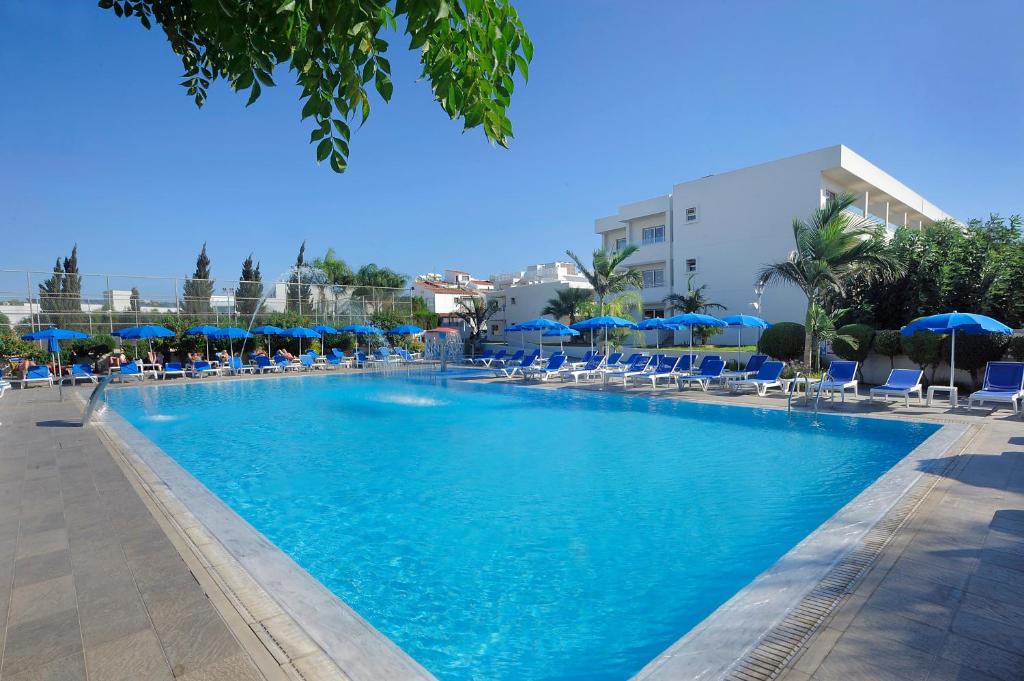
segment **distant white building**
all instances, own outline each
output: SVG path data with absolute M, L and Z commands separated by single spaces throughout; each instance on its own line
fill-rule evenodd
M 442 325 L 454 327 L 466 332 L 465 324 L 454 313 L 462 308 L 460 301 L 469 298 L 482 298 L 495 287 L 490 280 L 472 277 L 468 272 L 454 269 L 446 269 L 443 274 L 429 273 L 417 276 L 411 287 L 413 296 L 422 297 L 428 309 L 432 312 L 438 314 Z
M 902 225 L 920 228 L 951 216 L 845 146 L 840 145 L 675 185 L 671 193 L 618 207 L 617 214 L 594 221 L 603 248 L 613 251 L 635 244 L 640 249 L 624 263 L 643 272 L 644 286 L 642 292 L 645 316 L 662 316 L 665 312 L 664 298 L 671 293 L 685 294 L 691 274 L 696 286 L 707 284 L 707 299 L 727 306 L 723 314 L 757 314 L 771 322 L 804 320 L 806 303 L 798 288 L 784 285 L 766 289 L 760 297 L 754 286 L 758 271 L 765 264 L 785 260 L 793 249 L 792 219 L 805 218 L 842 191 L 858 197 L 850 212 L 865 216 L 891 231 Z
M 495 288 L 487 294 L 487 299 L 497 302 L 499 311 L 489 322 L 486 335 L 489 340 L 504 340 L 506 327 L 531 319 L 540 317 L 549 300 L 554 299 L 558 291 L 567 288 L 592 288 L 573 262 L 553 262 L 529 266 L 523 271 L 493 274 L 490 279 Z

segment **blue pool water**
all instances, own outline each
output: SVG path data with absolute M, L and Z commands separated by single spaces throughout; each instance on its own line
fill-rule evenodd
M 935 431 L 936 426 L 824 415 L 817 426 L 806 415 L 567 390 L 545 391 L 448 381 L 329 376 L 110 390 L 110 405 L 303 567 L 441 679 L 626 679 L 720 605 Z

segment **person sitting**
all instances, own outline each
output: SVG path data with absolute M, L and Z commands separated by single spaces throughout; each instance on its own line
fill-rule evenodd
M 253 353 L 253 357 L 268 357 L 267 353 L 262 346 L 258 346 Z
M 283 357 L 289 361 L 293 361 L 295 358 L 290 352 L 280 347 L 275 355 Z
M 152 363 L 163 366 L 165 358 L 161 351 L 157 351 L 154 355 L 154 360 Z
M 21 377 L 23 380 L 27 378 L 27 374 L 30 368 L 37 366 L 37 363 L 33 360 L 29 358 L 24 358 L 20 365 Z
M 224 364 L 227 364 L 231 358 L 231 356 L 227 350 L 223 350 L 216 354 L 217 360 Z

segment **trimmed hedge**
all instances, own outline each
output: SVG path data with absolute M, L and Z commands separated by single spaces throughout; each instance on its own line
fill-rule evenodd
M 849 324 L 841 327 L 836 331 L 839 336 L 849 336 L 857 341 L 856 348 L 845 340 L 837 338 L 832 344 L 833 353 L 842 359 L 855 361 L 863 363 L 868 356 L 872 348 L 872 342 L 875 332 L 873 328 L 864 324 Z
M 800 324 L 789 322 L 780 322 L 763 331 L 758 346 L 758 351 L 778 360 L 787 361 L 799 360 L 803 357 L 805 337 L 805 327 Z
M 1018 361 L 1024 361 L 1024 336 L 1014 336 L 1009 339 L 1007 350 L 1007 355 Z
M 880 330 L 875 333 L 873 344 L 874 351 L 889 358 L 891 367 L 895 367 L 894 360 L 895 357 L 903 354 L 902 336 L 899 330 Z

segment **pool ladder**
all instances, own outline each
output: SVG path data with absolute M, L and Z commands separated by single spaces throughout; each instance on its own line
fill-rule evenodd
M 790 383 L 787 398 L 787 412 L 791 414 L 792 408 L 792 401 L 798 387 L 801 376 L 801 372 L 797 372 Z

